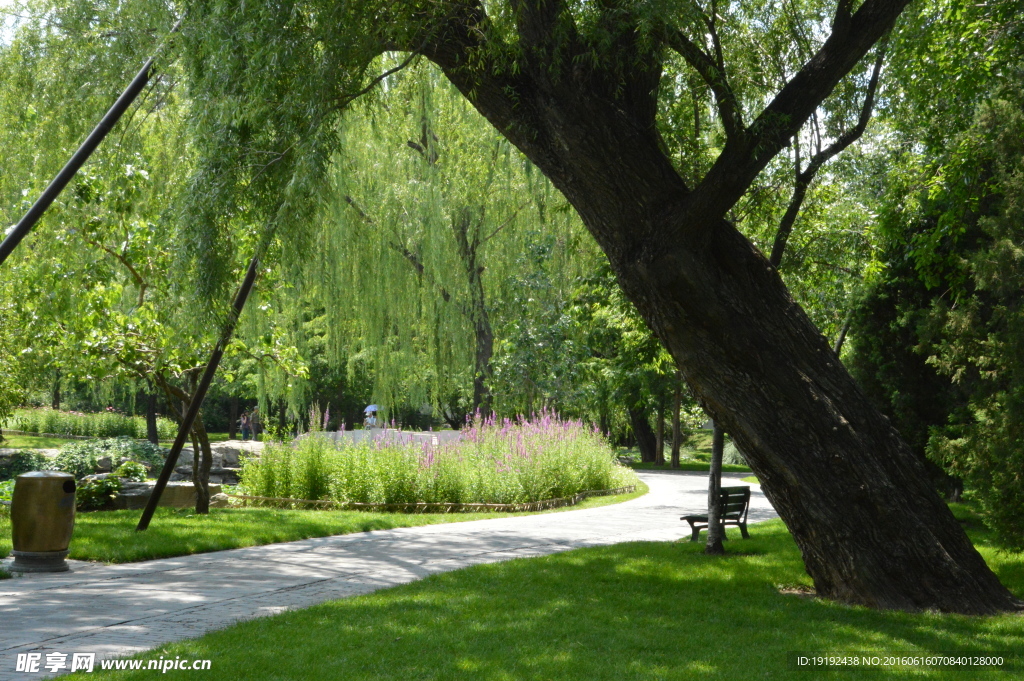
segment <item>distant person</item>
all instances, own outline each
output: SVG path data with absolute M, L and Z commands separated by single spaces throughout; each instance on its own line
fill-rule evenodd
M 377 426 L 377 421 L 376 412 L 367 412 L 366 416 L 364 420 L 364 428 L 372 428 Z
M 249 439 L 251 431 L 251 422 L 249 412 L 243 412 L 240 419 L 241 432 L 243 441 L 247 441 Z
M 261 430 L 261 423 L 259 419 L 259 410 L 258 405 L 252 410 L 250 417 L 250 426 L 253 440 L 257 440 Z

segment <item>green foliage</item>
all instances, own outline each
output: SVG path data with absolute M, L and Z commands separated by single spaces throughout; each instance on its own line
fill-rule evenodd
M 0 457 L 0 481 L 11 480 L 23 473 L 42 470 L 51 470 L 51 460 L 39 453 L 28 450 L 21 450 L 9 455 Z
M 75 442 L 62 447 L 54 463 L 58 469 L 72 474 L 79 478 L 95 472 L 98 459 L 108 456 L 114 466 L 122 459 L 159 466 L 163 464 L 166 457 L 166 451 L 147 441 L 140 441 L 122 437 Z
M 142 482 L 146 480 L 147 476 L 147 469 L 143 464 L 133 461 L 126 461 L 119 466 L 113 471 L 113 475 L 119 478 L 134 482 Z
M 145 416 L 131 416 L 113 411 L 93 413 L 67 412 L 47 408 L 16 409 L 7 427 L 29 433 L 108 438 L 121 436 L 131 438 L 145 438 L 147 434 Z M 169 419 L 159 416 L 156 423 L 160 439 L 171 439 L 176 435 L 177 425 Z
M 987 519 L 1007 547 L 1024 550 L 1024 483 L 1018 474 L 1024 464 L 1024 439 L 1018 431 L 1024 415 L 1024 296 L 1020 295 L 1024 272 L 1024 94 L 1015 86 L 979 106 L 973 125 L 949 140 L 943 155 L 921 171 L 929 177 L 928 188 L 912 195 L 908 206 L 887 215 L 887 269 L 876 278 L 858 313 L 860 330 L 855 341 L 854 370 L 870 396 L 882 403 L 910 444 L 921 453 L 925 451 L 949 473 L 964 478 L 967 495 L 977 499 Z
M 537 420 L 520 423 L 478 422 L 465 431 L 460 442 L 436 448 L 415 444 L 398 432 L 385 441 L 353 443 L 342 440 L 340 447 L 324 436 L 310 434 L 294 446 L 267 446 L 259 459 L 249 459 L 243 464 L 242 485 L 253 496 L 368 503 L 450 502 L 455 503 L 518 503 L 572 495 L 585 490 L 617 488 L 635 481 L 634 475 L 614 462 L 614 453 L 599 435 L 589 431 L 579 422 L 559 421 L 546 415 Z
M 121 490 L 122 484 L 119 478 L 112 476 L 104 478 L 78 482 L 76 493 L 76 507 L 78 511 L 97 511 L 109 508 L 117 494 Z

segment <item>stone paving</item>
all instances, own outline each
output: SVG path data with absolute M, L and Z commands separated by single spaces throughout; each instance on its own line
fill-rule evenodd
M 245 620 L 402 584 L 433 574 L 479 564 L 621 542 L 675 540 L 689 535 L 688 525 L 679 516 L 706 510 L 706 473 L 638 472 L 650 489 L 650 493 L 630 502 L 583 510 L 360 533 L 120 565 L 107 565 L 72 561 L 72 572 L 0 580 L 0 681 L 48 676 L 14 671 L 18 653 L 52 653 L 96 653 L 98 660 L 136 653 L 169 642 L 189 638 Z M 752 485 L 750 523 L 778 517 L 757 485 Z M 735 485 L 744 474 L 727 474 L 723 477 Z

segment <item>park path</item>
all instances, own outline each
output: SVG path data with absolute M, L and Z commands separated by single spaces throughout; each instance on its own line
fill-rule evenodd
M 706 510 L 707 474 L 639 471 L 640 478 L 651 488 L 649 494 L 629 502 L 590 509 L 360 533 L 120 565 L 106 565 L 72 561 L 72 572 L 0 580 L 0 681 L 50 676 L 15 671 L 18 653 L 47 653 L 73 653 L 95 653 L 97 660 L 127 655 L 229 626 L 236 622 L 407 583 L 429 575 L 483 563 L 545 555 L 577 548 L 635 541 L 670 541 L 690 535 L 680 515 Z M 778 517 L 757 485 L 752 485 L 750 523 Z M 736 485 L 743 474 L 727 474 L 723 477 Z

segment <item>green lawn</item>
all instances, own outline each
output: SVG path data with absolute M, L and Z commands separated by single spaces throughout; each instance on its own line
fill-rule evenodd
M 679 468 L 673 469 L 667 461 L 662 467 L 653 463 L 633 463 L 629 466 L 635 470 L 676 471 L 689 471 L 708 472 L 710 467 L 708 462 L 681 460 Z M 751 468 L 741 465 L 723 464 L 722 468 L 723 472 L 750 472 Z
M 5 433 L 3 442 L 0 442 L 0 447 L 4 448 L 21 449 L 56 449 L 70 442 L 78 441 L 78 439 L 44 436 L 13 434 Z
M 751 526 L 752 540 L 742 540 L 730 529 L 726 557 L 704 557 L 701 543 L 636 543 L 578 550 L 551 556 L 480 566 L 434 576 L 411 584 L 244 623 L 189 641 L 165 646 L 137 658 L 211 659 L 203 679 L 306 680 L 508 680 L 801 679 L 1008 679 L 1014 674 L 1005 668 L 933 668 L 796 670 L 790 661 L 791 652 L 895 654 L 969 653 L 1013 655 L 1019 674 L 1024 654 L 1024 617 L 1016 614 L 982 618 L 872 610 L 780 593 L 780 587 L 809 586 L 797 549 L 780 520 Z M 988 562 L 1011 589 L 1024 596 L 1024 557 L 997 553 L 974 520 L 968 526 Z M 153 671 L 118 672 L 118 678 L 151 679 Z M 112 672 L 99 672 L 72 678 L 107 678 Z
M 710 466 L 712 438 L 712 430 L 695 430 L 684 443 L 681 452 L 680 468 L 674 469 L 667 463 L 663 466 L 659 466 L 652 463 L 634 463 L 630 466 L 636 470 L 663 470 L 708 471 Z M 632 456 L 639 461 L 639 449 L 620 447 L 616 450 L 619 456 Z M 744 465 L 723 464 L 723 472 L 750 472 L 750 468 Z M 671 449 L 671 438 L 670 434 L 666 437 L 665 448 L 666 462 L 669 457 Z
M 209 516 L 197 516 L 192 509 L 159 508 L 148 530 L 139 534 L 134 530 L 142 511 L 105 511 L 77 514 L 69 558 L 121 563 L 191 554 L 349 533 L 529 514 L 491 513 L 409 514 L 350 511 L 287 510 L 262 508 L 212 509 Z M 637 491 L 631 494 L 588 498 L 578 505 L 551 510 L 544 513 L 595 507 L 630 500 L 648 492 L 645 484 L 639 483 Z M 0 558 L 7 556 L 11 549 L 10 515 L 0 515 Z
M 229 435 L 227 432 L 219 433 L 208 432 L 207 434 L 210 442 L 215 443 L 227 441 L 229 440 Z M 173 439 L 161 440 L 159 442 L 160 446 L 169 449 L 175 440 Z M 191 447 L 191 440 L 186 443 L 186 447 Z M 241 439 L 241 435 L 237 433 L 237 439 Z
M 81 441 L 83 438 L 70 438 L 4 433 L 4 439 L 0 444 L 0 448 L 25 449 L 50 448 L 58 448 L 70 442 Z M 228 440 L 228 433 L 208 433 L 211 443 L 223 442 Z M 168 448 L 173 444 L 173 440 L 160 440 L 160 446 Z

